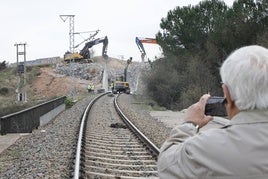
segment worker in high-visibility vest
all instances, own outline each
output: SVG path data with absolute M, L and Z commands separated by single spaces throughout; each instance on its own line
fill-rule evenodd
M 91 84 L 91 91 L 94 92 L 94 88 L 95 88 L 94 84 Z
M 114 88 L 114 82 L 113 80 L 110 86 L 110 87 L 113 92 Z
M 89 84 L 87 88 L 88 92 L 92 91 L 91 90 L 91 85 Z
M 88 90 L 89 94 L 90 92 L 94 92 L 94 86 L 91 82 L 88 86 Z

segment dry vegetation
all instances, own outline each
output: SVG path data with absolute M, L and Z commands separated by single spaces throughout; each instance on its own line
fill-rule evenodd
M 27 84 L 26 88 L 27 92 L 27 102 L 17 102 L 17 97 L 16 90 L 18 86 L 18 75 L 15 67 L 11 67 L 0 71 L 0 117 L 4 115 L 12 113 L 23 109 L 43 102 L 57 97 L 66 95 L 76 99 L 80 99 L 87 95 L 88 95 L 87 89 L 87 85 L 93 81 L 86 80 L 68 76 L 61 74 L 55 72 L 55 65 L 42 65 L 38 66 L 27 66 Z M 112 58 L 110 58 L 107 64 L 110 68 L 117 69 L 124 69 L 125 65 L 125 61 L 120 60 Z M 101 65 L 105 63 L 103 59 L 99 57 L 94 57 L 92 60 L 93 63 L 97 63 Z M 93 75 L 100 72 L 93 68 L 86 72 Z M 96 89 L 101 88 L 101 82 L 95 80 L 94 83 Z
M 0 116 L 7 114 L 11 112 L 17 111 L 30 105 L 32 104 L 18 103 L 16 101 L 16 91 L 18 84 L 18 77 L 16 72 L 16 68 L 7 68 L 5 69 L 0 71 L 0 102 L 1 100 L 0 107 Z M 32 77 L 36 71 L 35 69 L 31 68 L 29 68 L 29 72 L 30 76 L 29 77 L 29 81 L 32 80 Z M 31 92 L 30 90 L 29 88 L 29 92 Z
M 86 88 L 87 80 L 72 79 L 71 77 L 56 74 L 53 70 L 54 67 L 51 65 L 39 66 L 27 67 L 27 83 L 26 87 L 27 93 L 27 102 L 18 102 L 17 99 L 16 90 L 18 86 L 18 76 L 14 67 L 5 69 L 0 71 L 0 116 L 12 113 L 37 104 L 48 100 L 57 97 L 65 95 L 69 95 L 71 91 L 75 94 L 77 98 L 78 98 L 87 93 Z

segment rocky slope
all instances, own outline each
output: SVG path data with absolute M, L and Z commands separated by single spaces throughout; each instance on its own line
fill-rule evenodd
M 96 57 L 92 59 L 92 63 L 68 63 L 70 64 L 62 63 L 58 63 L 54 69 L 53 68 L 54 73 L 59 74 L 58 77 L 63 77 L 63 76 L 77 80 L 81 80 L 80 85 L 84 89 L 86 89 L 87 84 L 92 83 L 94 84 L 96 89 L 102 88 L 102 83 L 103 73 L 105 66 L 106 61 L 100 57 Z M 137 90 L 145 87 L 141 81 L 141 76 L 142 72 L 151 70 L 148 64 L 136 62 L 132 62 L 129 66 L 127 72 L 127 80 L 130 84 L 130 88 L 133 93 L 138 92 L 142 93 L 143 90 Z M 126 61 L 112 58 L 107 59 L 107 65 L 108 79 L 109 83 L 117 78 L 124 75 L 124 70 L 127 65 Z

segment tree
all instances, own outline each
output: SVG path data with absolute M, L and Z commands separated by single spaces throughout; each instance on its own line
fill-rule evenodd
M 169 11 L 167 17 L 161 19 L 160 27 L 162 28 L 162 32 L 159 31 L 156 36 L 158 42 L 163 49 L 164 55 L 165 53 L 180 54 L 185 50 L 194 53 L 203 49 L 205 45 L 207 39 L 210 33 L 214 32 L 218 32 L 224 25 L 225 20 L 224 18 L 227 11 L 227 6 L 221 1 L 215 0 L 210 1 L 206 1 L 200 2 L 199 6 L 178 7 L 173 10 L 174 11 Z
M 267 47 L 268 8 L 267 1 L 259 1 L 255 3 L 253 0 L 241 0 L 235 1 L 232 7 L 227 7 L 223 1 L 217 0 L 201 1 L 197 6 L 178 7 L 168 12 L 166 17 L 161 19 L 160 25 L 161 29 L 156 35 L 157 42 L 162 48 L 165 57 L 155 61 L 153 71 L 148 77 L 148 88 L 153 98 L 160 104 L 166 107 L 171 108 L 175 106 L 182 108 L 198 99 L 202 93 L 211 92 L 212 95 L 223 95 L 219 86 L 221 80 L 219 74 L 219 68 L 221 64 L 232 51 L 242 46 L 254 44 L 259 44 Z
M 163 106 L 165 106 L 171 109 L 175 106 L 176 106 L 176 102 L 179 97 L 179 92 L 181 87 L 180 85 L 181 83 L 178 77 L 179 77 L 178 71 L 171 67 L 173 62 L 167 63 L 165 58 L 162 59 L 158 59 L 155 63 L 156 65 L 153 66 L 153 68 L 148 75 L 145 80 L 148 82 L 147 85 L 147 90 L 150 96 L 152 96 L 155 101 L 159 104 Z

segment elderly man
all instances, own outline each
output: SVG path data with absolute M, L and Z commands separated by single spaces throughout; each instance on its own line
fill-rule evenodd
M 183 124 L 175 127 L 172 131 L 170 137 L 165 141 L 160 150 L 160 154 L 158 160 L 158 169 L 159 177 L 164 179 L 181 178 L 218 178 L 231 179 L 235 178 L 244 179 L 268 178 L 268 49 L 256 45 L 243 47 L 233 52 L 224 62 L 220 70 L 220 74 L 223 82 L 222 86 L 226 101 L 225 107 L 231 124 L 220 129 L 211 129 L 204 132 L 198 133 L 198 129 L 206 125 L 213 117 L 204 115 L 205 105 L 209 95 L 203 95 L 198 102 L 189 107 L 185 115 Z

